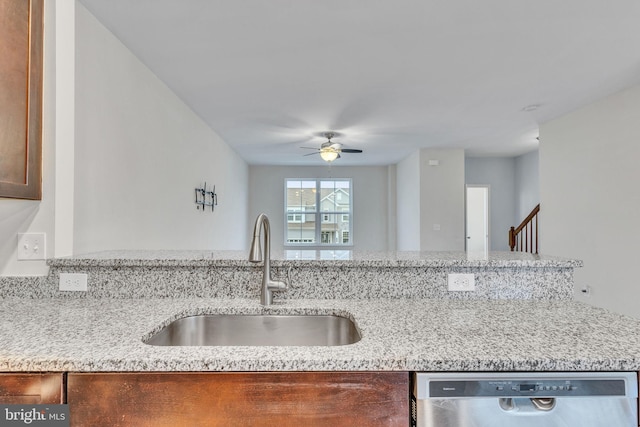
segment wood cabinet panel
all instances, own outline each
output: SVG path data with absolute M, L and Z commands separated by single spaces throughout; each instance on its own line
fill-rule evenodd
M 64 387 L 63 374 L 59 373 L 43 374 L 38 374 L 26 373 L 22 374 L 8 373 L 0 373 L 0 402 L 4 404 L 58 404 L 63 403 Z
M 409 426 L 409 374 L 405 372 L 300 372 L 282 373 L 68 373 L 67 400 L 70 410 L 71 426 L 145 427 L 178 426 L 294 426 L 298 427 L 327 426 Z

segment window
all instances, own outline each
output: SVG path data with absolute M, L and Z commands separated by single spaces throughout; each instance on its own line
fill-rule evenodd
M 294 212 L 299 212 L 301 211 L 297 208 L 293 208 L 288 211 L 287 216 L 287 221 L 289 222 L 300 223 L 304 222 L 304 214 L 300 213 L 296 213 Z
M 291 239 L 291 243 L 312 243 L 313 241 L 314 240 L 308 239 Z
M 299 214 L 288 214 L 288 217 L 287 215 L 288 222 L 302 222 L 302 219 L 303 215 Z
M 352 218 L 352 184 L 350 179 L 285 179 L 285 244 L 296 246 L 335 246 L 352 245 L 351 236 Z

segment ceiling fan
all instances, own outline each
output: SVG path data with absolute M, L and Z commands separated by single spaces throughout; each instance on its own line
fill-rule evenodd
M 316 152 L 307 154 L 305 156 L 320 154 L 321 158 L 327 162 L 331 162 L 341 157 L 340 154 L 343 153 L 361 153 L 364 151 L 360 149 L 355 149 L 343 148 L 342 144 L 330 141 L 337 135 L 335 132 L 326 132 L 322 135 L 327 138 L 327 141 L 322 144 L 320 148 L 304 147 L 300 148 L 317 150 Z

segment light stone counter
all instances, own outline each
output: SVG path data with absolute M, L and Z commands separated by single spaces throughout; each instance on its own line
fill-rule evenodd
M 287 291 L 277 295 L 277 299 L 394 299 L 398 298 L 479 299 L 520 299 L 571 300 L 574 294 L 573 281 L 574 268 L 582 266 L 581 261 L 511 252 L 493 252 L 482 256 L 460 252 L 422 252 L 364 253 L 345 251 L 304 251 L 296 250 L 272 256 L 272 276 L 278 280 L 289 276 L 291 285 Z M 261 266 L 249 263 L 245 252 L 174 251 L 116 251 L 49 260 L 50 271 L 48 277 L 36 279 L 0 278 L 0 297 L 63 298 L 150 298 L 159 297 L 182 298 L 257 298 L 262 275 Z M 84 273 L 88 275 L 88 292 L 80 295 L 57 291 L 60 273 Z M 475 292 L 448 292 L 447 273 L 469 273 L 475 276 Z
M 402 300 L 283 300 L 269 308 L 262 308 L 256 300 L 234 299 L 39 299 L 7 298 L 0 301 L 0 371 L 309 371 L 410 370 L 427 371 L 580 370 L 640 370 L 640 321 L 571 301 L 540 301 Z M 337 314 L 353 317 L 362 335 L 362 340 L 356 344 L 334 347 L 160 347 L 143 344 L 142 339 L 172 319 L 186 315 L 204 313 L 262 313 Z
M 0 371 L 225 371 L 422 370 L 431 371 L 580 370 L 640 370 L 640 321 L 573 301 L 573 269 L 582 265 L 579 261 L 515 253 L 493 253 L 481 257 L 459 253 L 415 253 L 355 254 L 347 251 L 313 252 L 292 251 L 274 256 L 273 274 L 282 279 L 291 268 L 291 285 L 286 292 L 275 294 L 275 304 L 267 309 L 258 304 L 261 267 L 250 264 L 242 252 L 173 251 L 137 252 L 107 252 L 49 261 L 50 274 L 40 278 L 0 278 Z M 143 344 L 143 339 L 178 317 L 204 313 L 232 313 L 335 314 L 353 318 L 363 337 L 356 344 L 334 347 L 159 347 Z M 88 292 L 58 292 L 59 274 L 66 272 L 88 274 Z M 474 292 L 448 292 L 447 273 L 472 273 L 477 287 Z
M 577 267 L 582 266 L 582 261 L 520 252 L 414 252 L 410 251 L 396 252 L 374 252 L 343 250 L 313 250 L 291 249 L 283 252 L 273 251 L 270 255 L 274 266 L 311 266 L 359 268 L 366 267 L 528 267 L 536 268 Z M 248 253 L 244 251 L 187 251 L 165 250 L 153 251 L 131 250 L 107 251 L 77 255 L 72 257 L 51 259 L 48 264 L 54 267 L 122 267 L 127 266 L 154 267 L 199 266 L 244 267 L 252 265 L 248 260 Z

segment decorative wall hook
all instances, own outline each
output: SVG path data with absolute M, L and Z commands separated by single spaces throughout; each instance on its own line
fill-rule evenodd
M 215 191 L 215 184 L 211 191 L 207 191 L 207 186 L 206 181 L 203 188 L 195 188 L 195 202 L 197 206 L 197 209 L 201 209 L 204 213 L 205 207 L 210 206 L 212 212 L 213 212 L 218 203 L 217 200 L 217 195 Z

